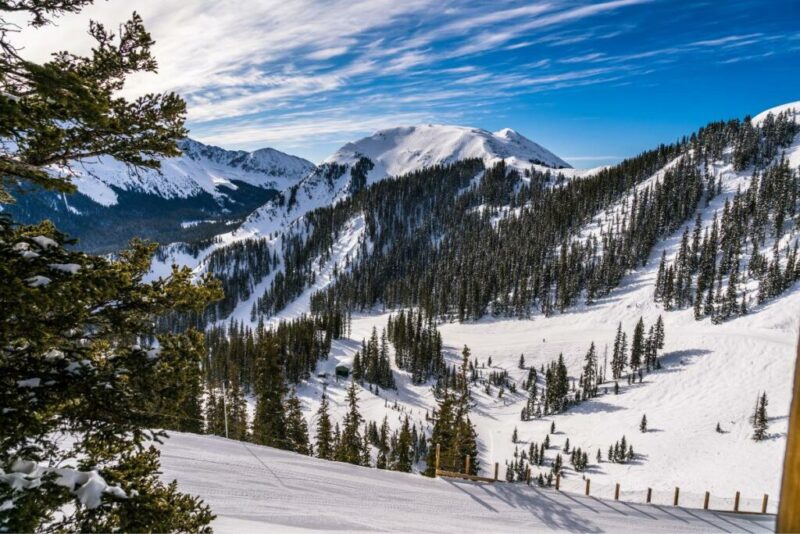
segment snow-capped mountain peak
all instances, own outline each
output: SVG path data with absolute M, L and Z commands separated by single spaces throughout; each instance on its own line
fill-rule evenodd
M 493 133 L 482 129 L 461 126 L 428 124 L 413 126 L 403 126 L 381 130 L 357 141 L 346 144 L 324 162 L 351 166 L 361 157 L 369 158 L 375 166 L 369 174 L 369 181 L 379 180 L 387 176 L 397 176 L 423 168 L 473 158 L 482 159 L 488 166 L 502 159 L 510 165 L 521 168 L 529 167 L 533 164 L 553 168 L 570 168 L 569 164 L 548 150 L 509 128 Z
M 352 174 L 366 171 L 366 181 L 360 187 L 367 186 L 389 177 L 395 177 L 438 165 L 445 165 L 469 159 L 481 159 L 488 168 L 502 160 L 510 167 L 522 170 L 534 166 L 540 169 L 564 169 L 571 175 L 576 175 L 570 165 L 547 149 L 509 128 L 493 133 L 483 129 L 453 125 L 428 124 L 411 126 L 401 126 L 380 130 L 364 138 L 345 144 L 294 186 L 287 190 L 286 197 L 279 202 L 270 202 L 252 214 L 243 225 L 239 235 L 268 234 L 275 231 L 315 208 L 332 204 L 353 192 Z M 355 166 L 363 158 L 370 160 L 363 170 Z
M 212 163 L 256 174 L 260 173 L 272 177 L 288 178 L 293 181 L 299 180 L 314 168 L 313 164 L 305 159 L 287 154 L 271 148 L 264 148 L 249 152 L 238 150 L 228 150 L 218 147 L 201 143 L 187 137 L 178 144 L 184 156 L 194 161 Z
M 314 168 L 312 162 L 268 148 L 251 152 L 226 150 L 187 138 L 177 143 L 183 153 L 176 157 L 162 159 L 160 169 L 134 169 L 110 157 L 100 157 L 73 165 L 70 174 L 79 191 L 101 205 L 108 206 L 117 204 L 117 196 L 112 188 L 155 195 L 164 198 L 188 198 L 205 192 L 215 196 L 224 195 L 227 190 L 236 189 L 235 180 L 255 186 L 270 189 L 283 189 L 297 182 Z

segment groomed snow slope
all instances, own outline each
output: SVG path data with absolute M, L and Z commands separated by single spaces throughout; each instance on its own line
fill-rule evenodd
M 419 475 L 388 472 L 320 460 L 264 447 L 214 437 L 174 433 L 162 447 L 163 480 L 177 479 L 180 490 L 201 496 L 217 516 L 212 528 L 221 533 L 331 531 L 463 533 L 468 532 L 633 532 L 668 533 L 721 531 L 732 532 L 765 532 L 773 529 L 774 517 L 691 510 L 659 505 L 639 505 L 568 494 L 521 485 L 472 483 L 443 479 L 432 480 Z

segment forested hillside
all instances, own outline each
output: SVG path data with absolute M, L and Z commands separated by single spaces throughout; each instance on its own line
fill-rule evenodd
M 779 310 L 796 302 L 798 159 L 796 114 L 790 107 L 747 120 L 713 123 L 688 137 L 591 174 L 566 176 L 557 170 L 520 169 L 470 160 L 429 168 L 360 188 L 331 205 L 311 210 L 278 231 L 225 243 L 230 236 L 220 238 L 200 267 L 220 278 L 228 296 L 199 316 L 170 316 L 162 325 L 177 330 L 188 324 L 206 324 L 209 354 L 204 366 L 207 412 L 191 416 L 206 420 L 206 431 L 225 436 L 223 414 L 228 406 L 229 435 L 321 457 L 387 469 L 429 472 L 432 446 L 441 444 L 449 467 L 458 468 L 470 454 L 472 472 L 483 472 L 496 461 L 506 481 L 524 482 L 529 467 L 537 484 L 550 485 L 558 473 L 569 486 L 589 472 L 601 486 L 622 479 L 626 487 L 662 486 L 670 466 L 683 462 L 704 473 L 703 480 L 681 481 L 690 500 L 709 488 L 725 492 L 759 473 L 757 488 L 774 491 L 790 372 L 793 324 Z M 694 434 L 706 451 L 679 460 L 676 450 Z M 285 431 L 261 431 L 267 413 L 287 420 Z M 716 465 L 708 455 L 722 455 Z M 740 466 L 722 471 L 713 466 Z

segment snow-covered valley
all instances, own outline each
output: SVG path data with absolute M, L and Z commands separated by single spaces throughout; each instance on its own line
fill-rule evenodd
M 742 288 L 749 303 L 747 314 L 715 325 L 710 317 L 697 321 L 691 308 L 667 311 L 654 297 L 660 257 L 675 261 L 684 226 L 656 244 L 644 265 L 625 275 L 618 287 L 589 305 L 583 303 L 548 317 L 536 313 L 529 319 L 487 317 L 477 321 L 439 323 L 448 363 L 458 365 L 462 347 L 468 346 L 479 363 L 480 373 L 507 372 L 511 382 L 523 383 L 531 366 L 539 370 L 563 354 L 574 388 L 589 344 L 595 342 L 602 367 L 607 366 L 618 323 L 629 333 L 641 317 L 649 325 L 662 316 L 667 337 L 660 361 L 662 368 L 628 384 L 620 378 L 618 395 L 612 379 L 600 384 L 598 396 L 570 408 L 565 412 L 522 421 L 520 415 L 528 397 L 525 391 L 499 393 L 474 386 L 471 418 L 479 436 L 479 462 L 483 473 L 490 474 L 496 462 L 504 479 L 506 466 L 533 442 L 541 444 L 555 424 L 543 468 L 533 467 L 534 477 L 540 472 L 546 476 L 557 453 L 566 458 L 565 441 L 588 452 L 591 464 L 583 473 L 565 464 L 561 486 L 565 491 L 582 492 L 585 478 L 592 479 L 593 495 L 610 497 L 619 482 L 623 498 L 640 503 L 650 487 L 657 502 L 670 502 L 675 487 L 680 487 L 682 505 L 700 509 L 706 490 L 711 493 L 711 508 L 731 509 L 736 491 L 741 492 L 742 509 L 759 510 L 764 493 L 769 495 L 769 511 L 776 511 L 791 392 L 800 305 L 800 289 L 795 287 L 760 305 L 755 301 L 757 286 L 751 282 Z M 376 309 L 369 313 L 353 313 L 350 334 L 334 341 L 329 358 L 318 363 L 316 373 L 296 387 L 312 434 L 323 390 L 330 400 L 332 418 L 340 422 L 346 413 L 346 380 L 334 380 L 336 366 L 351 366 L 363 340 L 386 327 L 390 312 Z M 392 361 L 397 388 L 376 390 L 366 383 L 359 387 L 361 413 L 368 422 L 387 420 L 391 429 L 398 429 L 406 415 L 419 428 L 431 431 L 430 415 L 438 404 L 430 383 L 417 384 Z M 223 236 L 215 248 L 245 237 L 270 236 L 280 248 L 280 232 L 302 223 L 304 213 L 346 195 L 348 181 L 330 189 L 319 184 L 305 191 L 309 198 L 284 214 L 276 205 L 259 211 L 239 231 Z M 334 282 L 333 270 L 352 263 L 365 239 L 363 219 L 356 219 L 346 224 L 324 262 L 320 262 L 315 283 L 267 322 L 272 324 L 308 313 L 310 294 Z M 709 165 L 719 189 L 717 196 L 697 209 L 705 230 L 736 194 L 750 187 L 751 170 L 735 171 L 730 162 L 718 161 Z M 751 415 L 761 393 L 769 395 L 769 426 L 767 440 L 754 442 Z M 592 220 L 579 235 L 584 239 L 615 223 L 630 201 L 627 197 Z M 624 435 L 636 451 L 635 461 L 625 463 L 609 462 L 605 451 Z M 259 293 L 272 277 L 262 281 L 250 299 L 240 303 L 229 318 L 245 325 L 255 320 L 250 312 Z M 793 169 L 800 165 L 800 136 L 780 154 Z M 793 225 L 777 247 L 787 255 L 798 234 Z M 639 192 L 661 179 L 676 160 L 637 187 Z M 501 217 L 518 217 L 518 210 L 505 210 Z M 646 414 L 648 431 L 640 431 L 640 422 Z M 768 241 L 761 253 L 768 254 L 773 244 Z M 763 122 L 766 112 L 753 120 Z M 516 428 L 519 440 L 511 442 Z M 197 266 L 198 273 L 204 270 L 202 261 Z M 524 369 L 518 365 L 524 354 Z M 603 459 L 595 461 L 596 450 Z

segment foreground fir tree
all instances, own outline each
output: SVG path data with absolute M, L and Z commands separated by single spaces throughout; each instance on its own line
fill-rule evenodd
M 170 278 L 146 284 L 141 281 L 149 269 L 153 247 L 136 244 L 114 261 L 65 250 L 63 237 L 48 223 L 27 227 L 14 227 L 6 220 L 0 220 L 0 278 L 0 301 L 4 310 L 0 332 L 0 404 L 4 407 L 0 433 L 0 501 L 11 504 L 0 511 L 0 526 L 9 531 L 45 530 L 50 527 L 74 530 L 199 530 L 211 520 L 210 512 L 195 500 L 158 481 L 158 450 L 146 447 L 149 440 L 164 437 L 164 432 L 148 429 L 165 427 L 197 431 L 202 428 L 199 416 L 199 385 L 196 380 L 203 347 L 202 336 L 196 332 L 162 337 L 159 344 L 152 343 L 155 317 L 173 310 L 198 310 L 204 303 L 219 296 L 214 285 L 193 286 L 189 270 L 174 270 Z M 53 523 L 67 505 L 75 510 Z M 61 438 L 67 434 L 75 440 L 69 445 Z
M 171 312 L 199 311 L 210 301 L 222 297 L 217 285 L 208 281 L 195 287 L 189 271 L 175 269 L 167 279 L 143 283 L 155 248 L 138 242 L 113 260 L 66 250 L 67 239 L 49 223 L 21 227 L 6 217 L 0 218 L 0 353 L 0 531 L 206 531 L 213 515 L 199 500 L 159 481 L 159 452 L 148 444 L 167 435 L 158 428 L 201 430 L 199 365 L 204 349 L 202 335 L 190 332 L 156 338 L 155 319 Z M 107 154 L 133 166 L 158 167 L 157 156 L 178 155 L 176 140 L 184 136 L 184 102 L 174 94 L 147 95 L 132 102 L 118 96 L 127 75 L 139 71 L 155 71 L 156 63 L 150 52 L 152 41 L 136 14 L 113 35 L 94 22 L 89 31 L 97 43 L 88 58 L 61 52 L 43 65 L 24 60 L 8 38 L 18 29 L 3 18 L 10 12 L 26 15 L 32 27 L 43 26 L 59 15 L 79 12 L 90 0 L 23 0 L 0 3 L 0 140 L 0 202 L 12 202 L 11 191 L 18 184 L 68 192 L 75 188 L 52 169 L 83 158 Z

